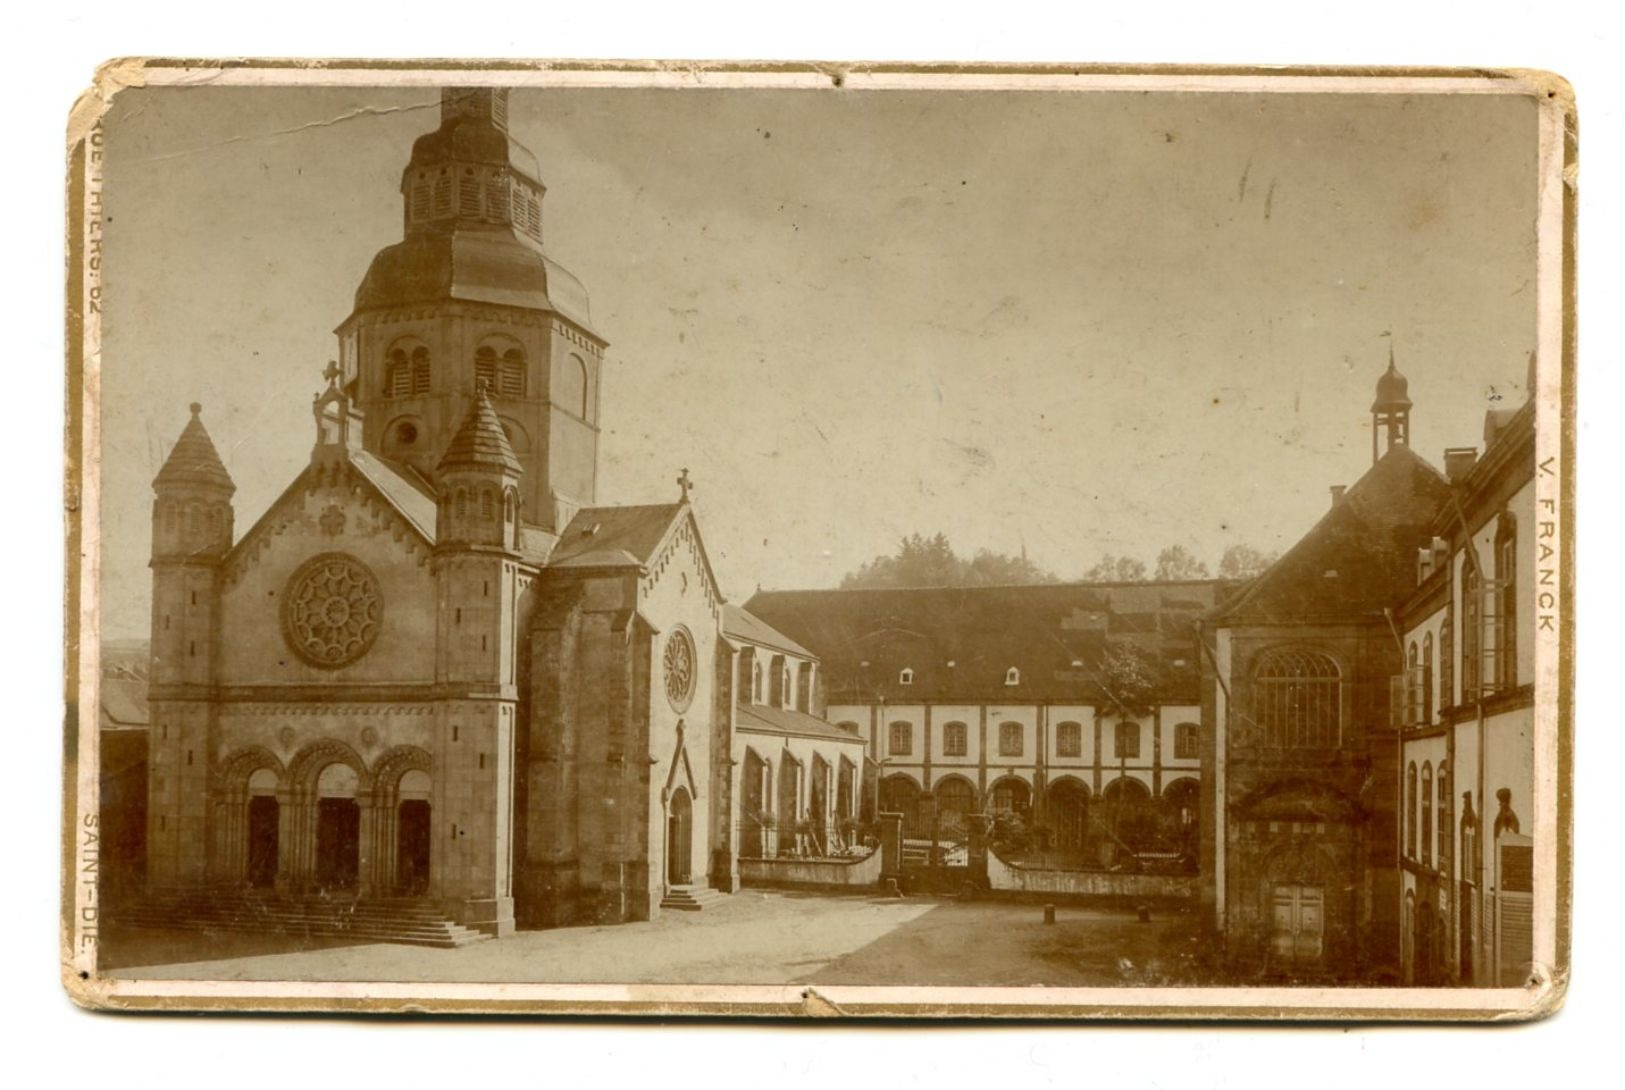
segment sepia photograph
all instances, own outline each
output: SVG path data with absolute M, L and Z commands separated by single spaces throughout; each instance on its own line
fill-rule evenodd
M 1532 1018 L 1558 1009 L 1567 982 L 1573 659 L 1573 98 L 1559 77 L 1524 71 L 635 64 L 379 65 L 110 62 L 69 121 L 69 475 L 82 503 L 69 535 L 70 689 L 62 940 L 67 991 L 89 1008 L 894 1016 Z

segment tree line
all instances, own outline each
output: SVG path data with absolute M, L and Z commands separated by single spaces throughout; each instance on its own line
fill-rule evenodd
M 1024 585 L 1059 583 L 1062 578 L 1031 561 L 1025 554 L 1012 555 L 981 548 L 968 558 L 957 553 L 943 532 L 928 537 L 917 533 L 902 539 L 895 553 L 878 556 L 842 577 L 842 589 L 959 586 Z M 1129 555 L 1106 554 L 1077 578 L 1089 582 L 1133 582 L 1202 579 L 1214 577 L 1207 565 L 1183 545 L 1174 544 L 1160 550 L 1153 565 Z M 1215 569 L 1218 579 L 1246 579 L 1258 575 L 1277 559 L 1278 554 L 1266 553 L 1248 544 L 1227 546 Z

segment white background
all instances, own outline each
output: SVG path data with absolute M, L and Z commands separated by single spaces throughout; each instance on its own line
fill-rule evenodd
M 1619 342 L 1619 33 L 1605 6 L 1480 3 L 1447 7 L 1383 0 L 1334 7 L 1301 3 L 1081 5 L 935 3 L 894 9 L 876 3 L 724 4 L 395 4 L 357 15 L 328 4 L 286 0 L 271 4 L 35 4 L 9 16 L 8 152 L 0 169 L 7 213 L 5 382 L 12 427 L 1 438 L 7 476 L 7 618 L 0 631 L 10 681 L 3 791 L 6 843 L 3 1009 L 4 1071 L 12 1085 L 96 1083 L 131 1086 L 431 1085 L 598 1083 L 667 1087 L 806 1084 L 1372 1087 L 1382 1081 L 1488 1087 L 1617 1085 L 1617 986 L 1625 985 L 1616 920 L 1620 898 L 1619 729 L 1605 688 L 1621 605 L 1611 557 L 1619 526 Z M 1576 85 L 1581 119 L 1581 578 L 1574 977 L 1565 1011 L 1541 1024 L 1500 1029 L 1048 1026 L 873 1028 L 515 1021 L 385 1023 L 378 1020 L 106 1017 L 75 1010 L 57 984 L 57 823 L 61 802 L 61 518 L 63 130 L 67 109 L 102 59 L 135 55 L 423 57 L 428 56 L 1267 63 L 1512 66 L 1554 69 Z

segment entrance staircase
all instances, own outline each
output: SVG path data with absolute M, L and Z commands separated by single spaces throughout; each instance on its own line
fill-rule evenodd
M 152 896 L 127 906 L 117 916 L 119 922 L 132 927 L 285 935 L 292 938 L 333 937 L 372 943 L 391 943 L 446 948 L 462 947 L 491 937 L 456 923 L 434 907 L 414 899 L 362 899 L 296 898 L 272 895 L 204 891 Z
M 684 911 L 700 911 L 726 901 L 729 895 L 706 886 L 673 886 L 660 902 L 662 908 Z

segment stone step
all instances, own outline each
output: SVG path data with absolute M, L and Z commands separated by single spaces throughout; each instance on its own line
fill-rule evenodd
M 683 911 L 699 911 L 727 900 L 727 894 L 709 887 L 673 887 L 663 898 L 661 907 Z
M 369 901 L 335 902 L 223 894 L 185 894 L 153 897 L 130 906 L 119 913 L 119 921 L 134 927 L 250 933 L 278 933 L 298 937 L 330 936 L 379 942 L 457 948 L 490 937 L 450 920 L 430 906 L 412 902 Z

